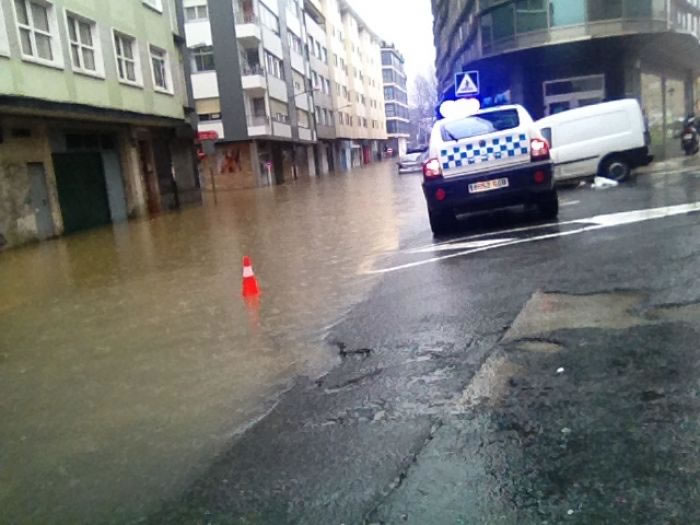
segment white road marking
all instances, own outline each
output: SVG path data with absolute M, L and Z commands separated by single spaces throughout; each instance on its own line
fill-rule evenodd
M 649 209 L 599 215 L 589 218 L 569 221 L 558 223 L 559 225 L 576 224 L 586 224 L 579 228 L 562 232 L 557 232 L 521 239 L 500 239 L 498 244 L 493 243 L 449 254 L 387 268 L 364 271 L 368 274 L 383 274 L 417 267 L 441 261 L 487 251 L 497 248 L 535 242 L 624 225 L 675 216 L 700 211 L 700 202 Z M 448 243 L 433 246 L 439 251 L 444 250 Z M 544 228 L 551 225 L 541 225 L 536 228 Z M 535 228 L 528 227 L 527 231 Z
M 452 243 L 448 243 L 409 250 L 405 253 L 432 253 L 441 251 L 456 250 L 462 250 L 478 248 L 501 244 L 505 242 L 513 241 L 515 239 L 509 238 L 501 238 L 497 239 Z
M 572 206 L 580 204 L 580 201 L 578 200 L 574 200 L 576 201 L 565 201 L 560 203 L 560 207 L 565 207 Z

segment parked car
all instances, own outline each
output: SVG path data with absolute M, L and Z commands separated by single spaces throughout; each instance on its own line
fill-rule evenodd
M 525 109 L 517 104 L 480 110 L 471 116 L 438 120 L 431 134 L 428 159 L 423 166 L 424 179 L 423 186 L 432 231 L 438 235 L 455 226 L 457 214 L 524 204 L 535 204 L 547 218 L 555 218 L 558 214 L 559 204 L 554 182 L 548 144 Z
M 413 172 L 420 172 L 422 168 L 424 154 L 426 153 L 427 147 L 408 149 L 405 155 L 400 157 L 398 163 L 398 170 L 399 174 Z
M 618 181 L 625 180 L 634 168 L 647 165 L 654 159 L 649 150 L 649 136 L 639 103 L 633 98 L 577 108 L 546 117 L 535 123 L 549 143 L 556 181 L 566 181 L 598 175 Z

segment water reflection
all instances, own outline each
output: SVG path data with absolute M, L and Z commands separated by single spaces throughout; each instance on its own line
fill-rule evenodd
M 398 179 L 387 164 L 353 173 L 281 187 L 220 195 L 219 205 L 187 210 L 181 213 L 85 233 L 4 253 L 0 259 L 0 418 L 0 506 L 9 522 L 121 522 L 139 517 L 182 488 L 211 461 L 234 434 L 269 409 L 276 397 L 300 374 L 317 375 L 333 364 L 336 356 L 321 343 L 324 330 L 371 289 L 372 277 L 358 275 L 357 268 L 368 256 L 398 247 L 410 211 L 423 206 L 418 179 Z M 240 298 L 241 256 L 251 255 L 264 294 L 257 303 L 246 303 Z

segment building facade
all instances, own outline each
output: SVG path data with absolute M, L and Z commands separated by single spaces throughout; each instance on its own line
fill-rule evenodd
M 334 57 L 331 70 L 343 96 L 337 102 L 339 110 L 338 121 L 343 113 L 343 122 L 335 129 L 342 145 L 340 149 L 341 155 L 346 161 L 342 166 L 346 169 L 363 165 L 382 158 L 381 145 L 387 139 L 384 111 L 381 60 L 381 40 L 367 25 L 345 0 L 324 0 L 327 13 L 333 11 L 331 18 L 338 19 L 335 13 L 337 8 L 340 13 L 340 25 L 327 24 L 327 34 L 335 32 L 336 38 L 339 42 L 338 51 L 339 60 L 337 66 Z
M 680 154 L 680 147 L 676 135 L 682 119 L 696 108 L 700 51 L 700 4 L 695 0 L 480 0 L 433 0 L 434 32 L 437 53 L 436 66 L 440 90 L 444 98 L 454 97 L 454 73 L 477 69 L 480 73 L 482 97 L 505 95 L 515 102 L 523 103 L 535 117 L 606 100 L 633 97 L 639 100 L 649 123 L 654 153 L 660 158 Z
M 186 42 L 192 56 L 191 79 L 200 132 L 214 132 L 217 138 L 215 155 L 203 158 L 200 171 L 207 187 L 213 174 L 218 188 L 234 189 L 269 185 L 337 170 L 347 170 L 379 157 L 379 141 L 385 137 L 383 117 L 378 114 L 382 105 L 379 40 L 346 4 L 333 0 L 237 0 L 231 2 L 215 2 L 204 0 L 184 0 Z
M 313 146 L 316 141 L 309 63 L 304 50 L 306 39 L 303 5 L 297 0 L 237 0 L 225 2 L 200 0 L 184 0 L 186 42 L 191 54 L 191 81 L 200 132 L 214 132 L 217 139 L 215 155 L 204 159 L 200 172 L 205 185 L 210 187 L 212 173 L 219 189 L 235 189 L 286 182 L 315 172 Z
M 173 0 L 147 0 L 116 4 L 107 0 L 84 1 L 76 0 L 0 0 L 0 247 L 20 244 L 159 212 L 200 199 L 193 144 L 194 130 L 186 118 L 190 104 L 183 67 L 183 50 L 180 26 L 182 12 Z
M 317 137 L 317 143 L 315 147 L 315 160 L 318 174 L 325 174 L 335 169 L 336 163 L 333 152 L 336 139 L 335 118 L 330 67 L 330 54 L 325 27 L 325 17 L 321 0 L 305 0 L 305 21 L 307 36 L 307 53 L 311 70 L 311 84 L 313 88 L 314 109 Z
M 381 52 L 385 104 L 386 126 L 388 138 L 384 148 L 390 148 L 397 155 L 405 155 L 407 148 L 407 142 L 410 135 L 410 122 L 405 71 L 404 67 L 405 59 L 393 44 L 383 42 Z

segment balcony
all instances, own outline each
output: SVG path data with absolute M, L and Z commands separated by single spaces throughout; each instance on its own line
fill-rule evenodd
M 241 70 L 242 72 L 242 88 L 253 96 L 263 96 L 267 89 L 267 81 L 265 77 L 265 73 L 261 66 L 257 65 L 251 66 L 247 64 L 242 64 Z
M 234 10 L 234 17 L 236 25 L 235 29 L 238 41 L 245 47 L 255 47 L 261 42 L 261 30 L 256 16 L 252 10 L 252 6 L 249 8 L 242 8 Z
M 271 126 L 269 117 L 265 115 L 260 116 L 247 116 L 247 122 L 248 134 L 250 137 L 263 136 L 267 136 L 271 135 Z
M 300 139 L 306 141 L 312 141 L 314 140 L 313 133 L 311 129 L 300 126 L 298 129 Z

